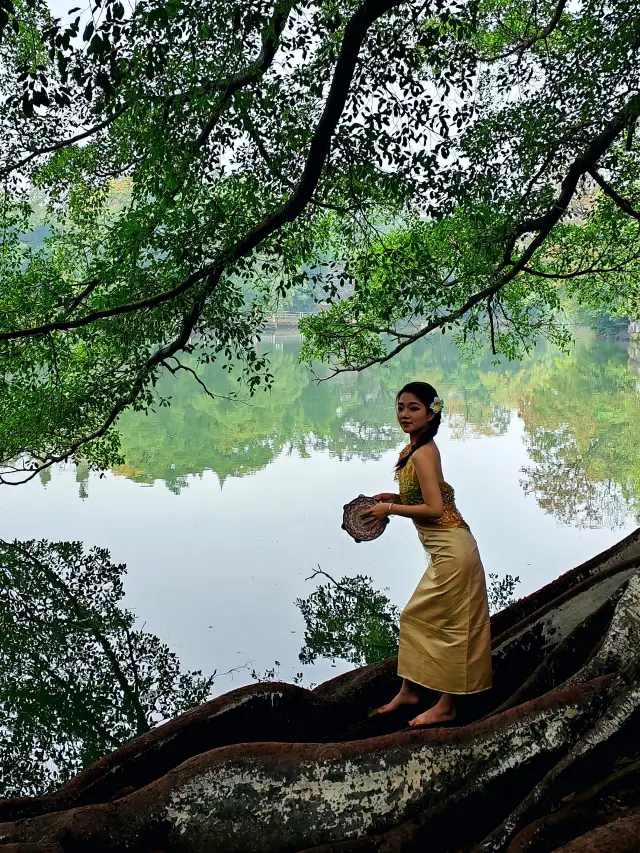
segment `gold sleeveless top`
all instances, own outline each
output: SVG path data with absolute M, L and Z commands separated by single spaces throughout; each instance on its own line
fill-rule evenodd
M 421 521 L 418 526 L 422 527 L 453 528 L 469 528 L 455 505 L 455 496 L 454 489 L 444 481 L 439 484 L 444 507 L 442 515 L 438 518 L 430 521 Z M 410 458 L 405 466 L 395 475 L 398 482 L 401 499 L 404 505 L 417 505 L 425 502 L 421 491 L 419 482 L 412 459 Z M 410 451 L 410 444 L 400 452 L 400 458 L 404 458 Z

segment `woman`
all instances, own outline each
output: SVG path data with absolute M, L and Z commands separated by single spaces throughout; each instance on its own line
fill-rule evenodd
M 410 721 L 410 726 L 424 726 L 452 722 L 456 715 L 454 695 L 479 692 L 491 688 L 490 624 L 484 572 L 474 537 L 455 505 L 453 489 L 444 481 L 439 451 L 433 439 L 439 428 L 443 402 L 429 383 L 411 382 L 403 387 L 396 397 L 397 417 L 401 427 L 409 436 L 411 442 L 401 453 L 395 470 L 401 494 L 383 493 L 374 496 L 380 503 L 363 513 L 364 517 L 380 519 L 393 515 L 409 518 L 414 522 L 420 541 L 431 560 L 425 573 L 401 615 L 398 663 L 398 674 L 403 680 L 398 694 L 387 704 L 378 709 L 379 713 L 390 712 L 405 704 L 416 704 L 419 700 L 416 684 L 442 693 L 436 704 Z

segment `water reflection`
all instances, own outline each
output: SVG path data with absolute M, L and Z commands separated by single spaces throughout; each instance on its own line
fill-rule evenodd
M 204 701 L 210 695 L 214 677 L 182 671 L 177 657 L 159 638 L 136 625 L 134 615 L 122 607 L 124 565 L 114 565 L 105 549 L 84 550 L 79 542 L 0 542 L 0 798 L 44 793 L 53 790 L 106 753 L 154 725 Z
M 533 464 L 524 470 L 523 488 L 535 494 L 540 505 L 563 522 L 584 526 L 620 526 L 630 511 L 639 517 L 640 475 L 640 399 L 635 375 L 629 367 L 625 348 L 617 343 L 599 341 L 583 344 L 568 357 L 543 360 L 533 371 L 531 384 L 521 392 L 518 400 L 519 412 L 525 423 L 527 448 Z
M 449 339 L 438 335 L 405 352 L 387 366 L 360 374 L 348 374 L 318 385 L 297 361 L 298 341 L 288 339 L 269 346 L 275 383 L 271 394 L 259 393 L 248 405 L 207 397 L 189 375 L 165 380 L 162 392 L 173 404 L 147 417 L 131 414 L 120 421 L 126 464 L 100 481 L 81 466 L 74 472 L 43 472 L 42 481 L 17 492 L 3 509 L 8 531 L 24 538 L 77 538 L 110 544 L 131 567 L 127 605 L 173 645 L 195 672 L 181 673 L 177 658 L 121 606 L 123 569 L 99 551 L 88 561 L 67 545 L 41 544 L 30 558 L 0 548 L 0 582 L 8 594 L 0 599 L 0 759 L 5 794 L 45 790 L 153 722 L 205 697 L 211 682 L 196 670 L 229 669 L 251 659 L 262 672 L 275 661 L 298 655 L 303 625 L 292 602 L 298 599 L 305 630 L 303 661 L 341 659 L 357 665 L 394 651 L 396 610 L 412 591 L 424 557 L 409 526 L 397 525 L 372 549 L 358 550 L 339 529 L 339 506 L 358 489 L 384 487 L 393 465 L 393 452 L 378 465 L 358 465 L 358 459 L 380 459 L 404 440 L 393 419 L 393 395 L 409 379 L 429 379 L 446 400 L 444 441 L 468 441 L 446 457 L 479 533 L 488 570 L 523 577 L 517 595 L 529 593 L 569 566 L 611 544 L 618 534 L 603 539 L 557 527 L 521 496 L 523 487 L 552 518 L 573 526 L 614 527 L 640 508 L 640 348 L 583 336 L 568 356 L 542 347 L 526 362 L 494 365 L 491 356 L 467 365 Z M 228 396 L 236 381 L 214 365 L 203 369 L 203 378 L 214 393 Z M 311 593 L 305 579 L 318 563 L 341 581 L 338 594 L 331 583 Z M 229 478 L 240 478 L 219 494 L 209 475 L 194 483 L 206 470 L 215 472 L 221 485 Z M 158 489 L 136 489 L 125 477 L 143 484 L 159 481 Z M 336 673 L 329 669 L 312 676 L 315 682 Z M 182 495 L 176 501 L 161 484 Z
M 455 440 L 503 435 L 516 415 L 523 419 L 531 463 L 523 472 L 522 487 L 535 495 L 540 506 L 565 524 L 618 527 L 631 511 L 637 513 L 640 490 L 640 396 L 625 344 L 582 336 L 568 356 L 543 346 L 525 362 L 495 364 L 490 354 L 471 364 L 465 362 L 450 338 L 434 336 L 405 351 L 387 365 L 358 374 L 344 374 L 320 384 L 297 361 L 299 342 L 294 339 L 281 341 L 276 349 L 268 344 L 275 381 L 271 393 L 259 392 L 250 402 L 238 403 L 225 399 L 236 386 L 235 379 L 214 364 L 201 369 L 204 381 L 220 398 L 212 401 L 188 376 L 166 379 L 161 392 L 171 398 L 171 406 L 145 418 L 131 413 L 120 421 L 126 463 L 115 472 L 142 483 L 162 480 L 176 494 L 187 485 L 187 476 L 213 470 L 222 486 L 226 478 L 244 476 L 264 468 L 280 454 L 296 451 L 303 457 L 320 448 L 342 459 L 373 459 L 401 442 L 393 416 L 393 394 L 409 379 L 428 379 L 446 399 L 445 419 Z

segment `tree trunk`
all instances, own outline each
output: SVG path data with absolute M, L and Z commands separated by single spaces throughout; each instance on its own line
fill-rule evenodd
M 615 853 L 640 849 L 640 659 L 640 529 L 619 544 L 496 615 L 492 620 L 495 687 L 490 692 L 461 699 L 456 727 L 416 731 L 404 727 L 415 710 L 369 718 L 368 711 L 388 698 L 396 686 L 395 659 L 343 674 L 311 691 L 281 683 L 251 685 L 222 696 L 122 746 L 50 796 L 0 802 L 0 853 L 82 853 L 128 851 L 175 853 L 235 853 L 258 849 L 262 853 L 412 851 L 427 848 L 447 853 L 540 853 L 544 851 L 605 850 Z

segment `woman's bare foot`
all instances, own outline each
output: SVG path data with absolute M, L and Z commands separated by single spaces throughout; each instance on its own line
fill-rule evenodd
M 411 705 L 419 703 L 419 698 L 412 690 L 402 687 L 396 696 L 388 703 L 382 706 L 377 709 L 378 713 L 387 713 L 392 712 L 404 705 Z
M 438 702 L 426 711 L 418 715 L 409 722 L 409 726 L 414 727 L 426 726 L 441 723 L 454 721 L 456 717 L 456 712 L 453 698 L 451 694 L 442 694 Z

